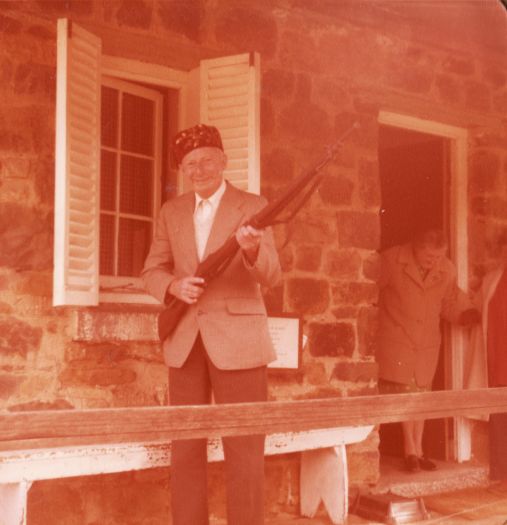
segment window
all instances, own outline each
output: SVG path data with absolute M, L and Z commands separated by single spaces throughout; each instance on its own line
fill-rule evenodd
M 162 66 L 102 55 L 100 38 L 66 19 L 58 20 L 56 122 L 54 283 L 53 305 L 96 305 L 101 301 L 153 303 L 154 299 L 144 293 L 138 276 L 151 241 L 157 214 L 162 202 L 169 194 L 185 190 L 184 181 L 171 182 L 167 177 L 168 169 L 163 145 L 176 130 L 202 121 L 220 128 L 229 162 L 225 175 L 232 183 L 250 191 L 259 193 L 259 102 L 259 58 L 255 53 L 202 61 L 199 67 L 191 72 L 178 71 Z M 172 121 L 166 109 L 172 107 Z
M 155 90 L 113 78 L 103 77 L 101 89 L 101 152 L 100 175 L 100 231 L 99 268 L 101 289 L 118 289 L 131 287 L 137 284 L 131 279 L 110 279 L 110 277 L 125 278 L 138 278 L 149 249 L 157 210 L 160 205 L 160 196 L 162 137 L 162 94 Z

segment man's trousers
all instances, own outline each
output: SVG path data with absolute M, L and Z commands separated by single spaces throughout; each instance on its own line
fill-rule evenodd
M 191 352 L 182 368 L 169 367 L 169 396 L 171 405 L 202 405 L 211 403 L 211 391 L 216 404 L 262 401 L 267 400 L 267 371 L 265 366 L 243 370 L 221 370 L 215 367 L 207 354 L 199 335 Z M 227 503 L 227 525 L 262 525 L 264 521 L 264 435 L 227 437 L 222 439 L 224 449 Z M 208 525 L 207 474 L 207 439 L 192 439 L 172 441 L 171 475 L 171 502 L 173 525 Z

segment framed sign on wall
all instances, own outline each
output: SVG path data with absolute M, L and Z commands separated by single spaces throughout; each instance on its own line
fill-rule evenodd
M 300 360 L 300 355 L 302 348 L 302 340 L 301 319 L 297 317 L 278 315 L 280 316 L 268 316 L 268 322 L 269 332 L 278 358 L 267 366 L 270 368 L 283 369 L 298 369 Z

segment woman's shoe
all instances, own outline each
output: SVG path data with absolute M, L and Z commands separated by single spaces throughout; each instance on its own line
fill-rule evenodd
M 408 455 L 405 459 L 405 464 L 406 470 L 413 473 L 416 472 L 420 471 L 420 463 L 418 458 L 414 455 Z
M 436 464 L 423 455 L 422 457 L 418 458 L 418 462 L 421 469 L 431 471 L 436 470 L 437 468 Z

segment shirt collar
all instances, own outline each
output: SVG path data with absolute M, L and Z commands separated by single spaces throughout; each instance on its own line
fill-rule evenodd
M 211 196 L 206 199 L 195 193 L 195 208 L 196 210 L 201 201 L 205 200 L 209 201 L 214 209 L 217 207 L 226 189 L 226 183 L 224 179 L 223 179 L 218 189 Z

